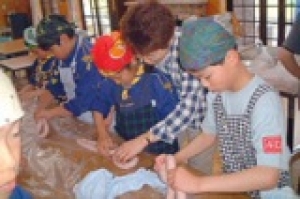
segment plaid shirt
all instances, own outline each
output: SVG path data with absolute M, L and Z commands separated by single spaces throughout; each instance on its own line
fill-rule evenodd
M 201 123 L 204 117 L 206 110 L 206 102 L 205 98 L 207 92 L 198 80 L 191 75 L 186 72 L 179 66 L 178 47 L 178 43 L 181 32 L 178 27 L 174 35 L 174 40 L 169 52 L 169 53 L 163 61 L 155 66 L 171 76 L 173 82 L 176 87 L 178 94 L 180 100 L 176 107 L 165 119 L 161 121 L 150 129 L 151 132 L 162 140 L 166 142 L 171 143 L 176 138 L 179 133 L 189 128 L 195 130 L 201 130 Z

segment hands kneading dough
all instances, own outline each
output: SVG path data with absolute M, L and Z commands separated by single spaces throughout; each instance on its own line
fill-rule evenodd
M 138 164 L 139 158 L 137 157 L 132 158 L 131 160 L 125 163 L 121 162 L 119 162 L 115 157 L 114 159 L 114 154 L 115 150 L 112 150 L 110 151 L 113 163 L 119 168 L 122 169 L 129 169 L 133 168 Z M 79 138 L 76 140 L 77 144 L 78 144 L 84 148 L 85 148 L 93 152 L 96 152 L 97 154 L 97 142 L 95 141 L 90 140 L 82 138 Z
M 167 183 L 167 170 L 171 169 L 175 169 L 176 167 L 176 161 L 174 156 L 172 155 L 166 155 L 166 161 L 165 166 L 158 170 L 158 173 L 161 179 L 166 183 Z M 186 199 L 186 193 L 180 191 L 176 191 L 174 190 L 170 187 L 168 187 L 167 194 L 167 199 Z
M 118 167 L 122 169 L 129 169 L 134 168 L 137 164 L 139 160 L 139 158 L 137 156 L 128 161 L 124 163 L 123 162 L 119 162 L 115 157 L 114 154 L 115 150 L 111 150 L 110 152 L 112 157 L 113 163 Z

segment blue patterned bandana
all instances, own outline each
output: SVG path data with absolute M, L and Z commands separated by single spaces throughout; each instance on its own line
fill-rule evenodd
M 184 69 L 192 69 L 197 70 L 205 68 L 207 66 L 212 65 L 223 60 L 226 55 L 228 50 L 235 48 L 236 42 L 234 36 L 230 33 L 223 27 L 217 22 L 212 19 L 214 18 L 207 17 L 205 18 L 200 18 L 196 20 L 186 21 L 183 25 L 182 35 L 179 42 L 179 56 L 181 64 Z

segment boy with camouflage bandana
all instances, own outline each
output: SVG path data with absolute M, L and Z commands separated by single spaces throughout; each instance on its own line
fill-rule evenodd
M 59 61 L 59 65 L 58 65 L 60 76 L 67 98 L 67 102 L 60 106 L 50 109 L 45 109 L 36 113 L 36 118 L 44 118 L 48 119 L 61 116 L 65 117 L 73 115 L 78 118 L 78 119 L 87 123 L 93 123 L 93 118 L 92 114 L 89 110 L 91 104 L 95 97 L 96 90 L 104 78 L 99 73 L 93 63 L 90 55 L 90 51 L 92 46 L 88 38 L 76 33 L 74 24 L 70 23 L 62 15 L 51 15 L 41 20 L 37 27 L 37 41 L 40 48 L 51 52 Z

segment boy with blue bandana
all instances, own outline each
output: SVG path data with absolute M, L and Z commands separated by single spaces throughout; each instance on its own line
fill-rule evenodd
M 218 142 L 223 164 L 223 174 L 199 177 L 180 167 L 168 172 L 168 183 L 176 189 L 189 193 L 224 192 L 247 192 L 251 198 L 263 198 L 267 199 L 274 198 L 296 198 L 290 186 L 289 164 L 290 152 L 286 143 L 286 130 L 284 114 L 279 95 L 271 86 L 258 76 L 249 72 L 241 60 L 238 52 L 235 48 L 236 44 L 235 38 L 223 27 L 211 18 L 200 18 L 196 20 L 184 23 L 182 36 L 180 42 L 180 60 L 184 69 L 197 78 L 206 87 L 211 91 L 207 98 L 208 107 L 207 114 L 202 124 L 203 133 L 197 137 L 187 146 L 175 155 L 176 161 L 180 163 L 197 154 L 202 152 L 214 142 Z M 161 156 L 156 159 L 156 169 L 160 169 L 165 163 L 165 156 Z
M 92 114 L 89 110 L 92 102 L 94 100 L 96 91 L 104 78 L 97 70 L 93 63 L 90 55 L 90 51 L 92 46 L 88 38 L 80 34 L 76 33 L 74 25 L 66 20 L 62 15 L 51 15 L 41 20 L 37 27 L 37 40 L 40 48 L 50 51 L 59 61 L 58 67 L 60 78 L 67 96 L 67 102 L 60 106 L 50 109 L 45 109 L 36 113 L 36 117 L 49 119 L 53 117 L 60 117 L 75 116 L 80 120 L 87 123 L 93 123 L 93 118 Z

